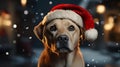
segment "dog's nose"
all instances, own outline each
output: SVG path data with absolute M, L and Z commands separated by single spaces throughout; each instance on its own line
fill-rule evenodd
M 58 37 L 57 40 L 61 42 L 67 42 L 69 40 L 68 36 L 64 35 L 62 35 Z

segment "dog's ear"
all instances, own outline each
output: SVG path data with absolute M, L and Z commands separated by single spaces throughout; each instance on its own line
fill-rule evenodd
M 84 28 L 80 28 L 80 43 L 83 43 L 85 39 L 84 30 Z
M 44 24 L 40 23 L 36 26 L 35 26 L 33 31 L 36 36 L 39 40 L 42 40 L 43 38 Z

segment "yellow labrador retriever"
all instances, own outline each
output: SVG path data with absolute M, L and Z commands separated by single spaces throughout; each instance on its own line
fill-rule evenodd
M 42 41 L 45 47 L 45 48 L 41 54 L 40 59 L 39 57 L 38 67 L 84 67 L 84 62 L 82 54 L 79 47 L 80 40 L 80 36 L 83 35 L 82 32 L 78 26 L 72 21 L 68 19 L 55 19 L 53 20 L 48 24 L 45 26 L 41 24 L 43 23 L 41 23 L 34 28 L 34 30 L 35 34 L 39 37 L 41 37 L 40 33 L 43 33 L 44 36 L 42 36 L 43 40 Z
M 95 28 L 94 30 L 94 23 L 92 17 L 87 10 L 84 9 L 76 5 L 70 4 L 60 4 L 60 5 L 53 7 L 52 11 L 47 14 L 44 18 L 42 22 L 40 22 L 36 27 L 35 25 L 34 31 L 35 35 L 41 40 L 44 45 L 45 48 L 44 48 L 43 52 L 42 52 L 38 62 L 38 67 L 85 67 L 84 60 L 83 61 L 83 56 L 79 47 L 80 46 L 80 42 L 84 36 L 85 35 L 85 38 L 91 40 L 95 40 L 97 37 L 97 32 Z M 85 28 L 84 30 L 82 29 Z M 85 29 L 85 33 L 84 32 Z

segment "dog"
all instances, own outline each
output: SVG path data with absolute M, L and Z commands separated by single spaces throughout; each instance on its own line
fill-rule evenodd
M 42 22 L 41 22 L 36 26 L 34 28 L 34 32 L 37 37 L 41 40 L 44 45 L 44 50 L 42 52 L 40 57 L 38 61 L 38 67 L 85 67 L 85 65 L 82 53 L 80 49 L 80 42 L 81 42 L 85 39 L 90 40 L 94 40 L 96 39 L 98 34 L 96 29 L 94 29 L 94 24 L 93 19 L 91 15 L 88 11 L 81 7 L 76 5 L 70 4 L 60 4 L 52 8 L 50 12 L 44 17 Z
M 83 36 L 82 32 L 82 28 L 80 28 L 72 21 L 68 19 L 55 19 L 53 20 L 46 25 L 44 25 L 41 23 L 34 28 L 34 32 L 39 39 L 43 39 L 42 41 L 45 47 L 42 53 L 41 54 L 41 55 L 38 62 L 38 67 L 84 67 L 84 62 L 82 53 L 79 47 L 81 45 L 79 44 L 81 40 L 80 41 L 82 34 Z

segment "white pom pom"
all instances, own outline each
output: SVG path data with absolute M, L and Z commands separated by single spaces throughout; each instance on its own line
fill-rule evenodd
M 95 29 L 90 29 L 85 31 L 85 36 L 87 40 L 92 40 L 93 41 L 97 38 L 98 34 L 97 30 Z

